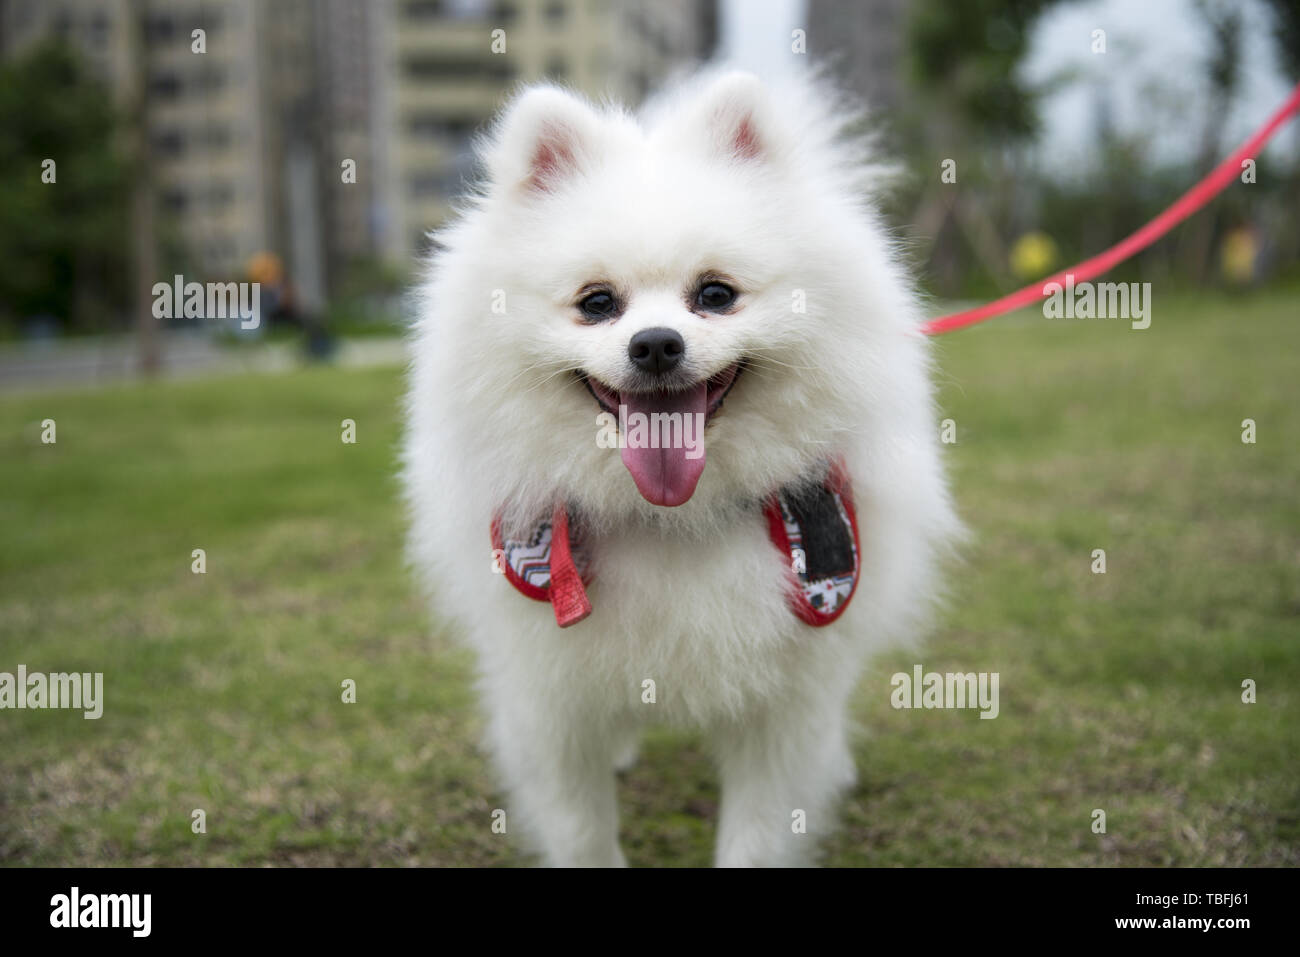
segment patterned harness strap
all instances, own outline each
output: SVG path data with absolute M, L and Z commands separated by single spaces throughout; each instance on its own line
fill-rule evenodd
M 569 517 L 566 508 L 557 505 L 552 516 L 535 527 L 527 539 L 503 540 L 499 515 L 493 520 L 491 533 L 496 565 L 519 592 L 535 600 L 551 602 L 559 627 L 567 627 L 584 619 L 591 613 L 592 608 L 584 587 L 589 581 L 590 561 L 585 549 L 578 543 L 571 542 Z
M 783 553 L 789 554 L 793 582 L 788 597 L 791 608 L 800 619 L 811 625 L 820 627 L 836 620 L 846 609 L 855 591 L 860 575 L 860 550 L 855 508 L 850 484 L 841 465 L 835 464 L 823 483 L 793 492 L 784 489 L 765 504 L 764 510 L 770 539 Z
M 806 488 L 781 490 L 763 505 L 771 542 L 790 559 L 787 599 L 792 611 L 806 624 L 821 627 L 837 619 L 847 608 L 860 578 L 860 551 L 856 514 L 850 484 L 841 464 L 835 464 L 822 483 Z M 591 582 L 591 558 L 579 535 L 572 535 L 568 509 L 558 505 L 550 518 L 542 521 L 523 539 L 503 539 L 499 514 L 492 522 L 491 535 L 497 566 L 514 588 L 531 599 L 550 602 L 560 628 L 584 620 L 593 610 L 584 586 Z

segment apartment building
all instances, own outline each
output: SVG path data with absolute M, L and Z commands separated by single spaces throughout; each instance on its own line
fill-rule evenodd
M 408 258 L 424 249 L 426 232 L 447 217 L 450 199 L 473 173 L 468 141 L 519 83 L 548 78 L 597 98 L 607 95 L 634 104 L 676 68 L 707 57 L 716 43 L 716 4 L 710 0 L 387 0 L 392 15 L 384 19 L 384 86 L 393 141 L 388 156 L 385 205 L 394 214 L 384 249 L 389 257 Z
M 270 241 L 262 152 L 264 88 L 258 51 L 259 12 L 256 0 L 168 0 L 6 0 L 0 7 L 0 54 L 10 57 L 45 39 L 60 39 L 77 47 L 104 81 L 125 118 L 144 106 L 148 148 L 147 173 L 156 193 L 159 243 L 182 249 L 186 261 L 211 274 L 234 275 L 252 251 L 267 248 Z M 203 30 L 200 54 L 194 30 Z
M 126 114 L 142 105 L 148 140 L 149 175 L 156 191 L 159 243 L 176 243 L 196 271 L 215 276 L 237 275 L 259 251 L 279 256 L 309 307 L 337 288 L 353 264 L 370 259 L 406 265 L 425 248 L 425 235 L 447 217 L 451 198 L 472 174 L 469 141 L 519 83 L 547 77 L 595 97 L 609 95 L 634 103 L 674 69 L 709 55 L 717 38 L 715 0 L 0 0 L 0 56 L 11 56 L 43 38 L 58 37 L 81 49 Z M 200 53 L 193 31 L 204 30 Z

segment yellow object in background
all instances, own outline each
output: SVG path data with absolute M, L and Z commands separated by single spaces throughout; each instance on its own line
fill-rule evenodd
M 277 285 L 283 277 L 283 267 L 280 259 L 276 254 L 263 251 L 250 257 L 247 267 L 248 274 L 251 281 L 268 285 Z
M 1239 284 L 1249 283 L 1254 279 L 1259 249 L 1259 242 L 1254 230 L 1248 227 L 1239 227 L 1232 230 L 1225 236 L 1220 249 L 1220 258 L 1222 274 L 1228 282 Z
M 1058 252 L 1055 242 L 1049 235 L 1040 231 L 1034 231 L 1022 235 L 1013 245 L 1010 254 L 1010 266 L 1015 275 L 1022 279 L 1033 279 L 1044 275 L 1056 264 Z

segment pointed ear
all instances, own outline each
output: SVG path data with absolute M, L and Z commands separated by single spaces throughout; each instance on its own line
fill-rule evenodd
M 556 87 L 531 87 L 514 101 L 500 122 L 490 151 L 488 165 L 492 182 L 503 190 L 533 194 L 551 192 L 569 178 L 579 174 L 592 160 L 598 138 L 599 120 L 588 105 Z
M 776 127 L 772 121 L 770 104 L 762 82 L 751 73 L 736 71 L 722 74 L 713 79 L 697 96 L 691 115 L 692 136 L 698 137 L 702 134 L 713 155 L 729 160 L 743 162 L 763 161 L 771 158 L 777 148 Z

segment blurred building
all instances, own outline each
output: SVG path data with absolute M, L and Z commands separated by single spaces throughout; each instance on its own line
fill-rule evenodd
M 159 235 L 181 243 L 189 259 L 214 274 L 234 274 L 245 257 L 269 244 L 266 186 L 262 163 L 264 98 L 258 46 L 258 14 L 254 0 L 146 2 L 127 0 L 6 0 L 0 8 L 0 52 L 9 57 L 42 39 L 59 38 L 78 48 L 108 84 L 120 109 L 128 116 L 145 103 L 150 171 L 158 204 Z M 204 29 L 207 53 L 200 56 L 192 52 L 192 30 Z
M 517 83 L 549 78 L 594 96 L 610 95 L 626 102 L 638 103 L 656 82 L 682 64 L 707 57 L 716 42 L 715 0 L 388 0 L 391 15 L 384 19 L 384 81 L 388 91 L 389 126 L 393 134 L 385 179 L 389 192 L 383 207 L 393 215 L 384 250 L 391 257 L 406 258 L 423 247 L 425 232 L 448 215 L 448 202 L 472 171 L 467 139 L 500 104 L 504 93 Z
M 888 115 L 899 108 L 903 95 L 907 0 L 806 0 L 810 51 L 830 65 L 846 89 L 859 95 L 870 109 L 879 114 Z
M 339 286 L 353 265 L 383 260 L 403 266 L 423 248 L 425 234 L 447 217 L 450 201 L 472 172 L 468 142 L 517 83 L 547 77 L 594 96 L 610 95 L 634 103 L 675 67 L 707 57 L 716 43 L 715 0 L 29 0 L 0 0 L 0 56 L 11 56 L 43 38 L 58 37 L 79 48 L 108 85 L 126 116 L 142 115 L 147 129 L 149 174 L 157 196 L 159 242 L 174 238 L 190 268 L 212 275 L 233 276 L 259 251 L 279 255 L 308 307 Z M 195 53 L 195 29 L 204 30 L 204 54 Z

